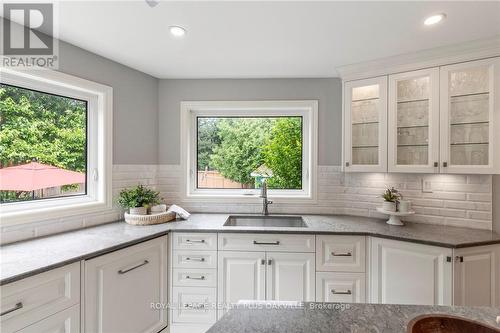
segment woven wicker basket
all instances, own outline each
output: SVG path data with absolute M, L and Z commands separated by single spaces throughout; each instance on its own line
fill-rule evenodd
M 133 225 L 151 225 L 164 223 L 176 219 L 176 212 L 163 212 L 155 214 L 147 215 L 134 215 L 125 213 L 124 218 L 127 223 Z

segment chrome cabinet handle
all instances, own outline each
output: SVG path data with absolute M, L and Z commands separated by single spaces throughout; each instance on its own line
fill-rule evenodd
M 184 306 L 185 308 L 196 309 L 204 309 L 205 307 L 205 305 L 203 304 L 194 305 L 192 304 L 185 304 Z
M 272 259 L 268 259 L 268 265 L 271 265 L 272 263 Z
M 350 290 L 342 291 L 338 291 L 334 289 L 332 289 L 331 292 L 332 294 L 343 295 L 351 295 L 352 293 L 352 291 Z
M 443 167 L 448 167 L 448 163 L 447 162 L 443 162 Z
M 204 239 L 200 240 L 193 240 L 187 239 L 186 242 L 189 243 L 205 243 L 205 240 Z
M 341 253 L 331 252 L 332 256 L 343 257 L 351 257 L 352 255 L 352 253 L 350 252 Z
M 205 280 L 205 276 L 196 277 L 186 276 L 186 279 L 197 280 Z
M 187 257 L 186 260 L 189 261 L 195 261 L 204 262 L 205 260 L 206 259 L 202 257 L 200 258 L 195 258 Z
M 143 266 L 149 263 L 149 261 L 148 260 L 144 260 L 142 263 L 127 269 L 120 269 L 118 272 L 118 274 L 124 274 L 131 271 Z
M 261 259 L 261 265 L 265 265 L 266 263 L 265 259 Z
M 263 242 L 255 241 L 254 239 L 253 244 L 256 245 L 280 245 L 280 241 L 270 242 Z
M 19 302 L 15 304 L 15 306 L 10 309 L 4 311 L 0 313 L 0 316 L 3 316 L 18 310 L 24 307 L 22 302 Z

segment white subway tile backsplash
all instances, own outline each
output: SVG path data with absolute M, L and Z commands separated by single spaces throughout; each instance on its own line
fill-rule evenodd
M 317 202 L 309 204 L 294 204 L 276 203 L 269 207 L 272 213 L 307 214 L 342 214 L 380 218 L 387 218 L 375 210 L 382 202 L 380 195 L 386 187 L 393 186 L 399 188 L 405 199 L 410 199 L 417 214 L 406 217 L 407 221 L 422 223 L 485 229 L 492 229 L 492 175 L 432 175 L 410 174 L 358 173 L 343 173 L 340 166 L 318 166 Z M 192 212 L 245 213 L 260 213 L 262 207 L 258 201 L 242 205 L 233 203 L 182 201 L 182 179 L 184 175 L 179 165 L 113 165 L 113 197 L 115 198 L 122 189 L 139 184 L 149 185 L 159 191 L 167 204 L 177 204 Z M 9 227 L 2 227 L 0 242 L 3 244 L 64 231 L 98 225 L 123 218 L 123 211 L 114 205 L 114 209 L 98 214 L 76 216 L 66 219 L 51 221 L 45 221 Z M 422 181 L 432 181 L 432 193 L 422 193 Z

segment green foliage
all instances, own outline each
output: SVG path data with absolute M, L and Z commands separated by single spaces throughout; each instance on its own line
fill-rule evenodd
M 198 121 L 197 143 L 198 155 L 198 170 L 211 169 L 210 160 L 213 153 L 213 148 L 220 144 L 220 139 L 218 135 L 218 131 L 217 120 L 213 118 L 199 118 Z
M 141 185 L 128 189 L 125 189 L 120 192 L 117 201 L 118 205 L 125 209 L 139 207 L 147 207 L 158 204 L 160 203 L 159 194 L 160 193 Z
M 401 196 L 398 190 L 393 187 L 387 189 L 383 192 L 382 197 L 385 201 L 392 202 L 398 202 L 401 197 Z
M 273 176 L 267 180 L 269 188 L 282 189 L 302 189 L 302 126 L 301 119 L 297 117 L 291 118 L 279 118 L 275 123 L 272 129 L 270 139 L 264 147 L 263 153 L 264 161 L 267 167 L 273 171 Z
M 254 180 L 250 174 L 265 161 L 262 152 L 264 146 L 269 139 L 271 129 L 274 122 L 268 119 L 256 118 L 242 118 L 236 119 L 224 118 L 217 121 L 217 130 L 220 141 L 220 145 L 213 147 L 213 154 L 210 155 L 210 164 L 214 169 L 219 171 L 224 177 L 240 183 L 247 187 L 252 187 Z
M 86 168 L 86 102 L 42 93 L 5 85 L 0 85 L 0 162 L 2 166 L 23 164 L 35 158 L 40 162 L 75 171 L 83 172 Z
M 34 158 L 43 163 L 74 171 L 84 172 L 86 168 L 86 102 L 38 92 L 16 87 L 0 84 L 0 167 L 5 167 L 22 164 L 29 162 Z M 0 191 L 0 201 L 29 200 L 33 197 L 31 192 Z

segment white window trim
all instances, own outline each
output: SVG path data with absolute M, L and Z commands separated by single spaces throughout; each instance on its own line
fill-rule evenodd
M 112 209 L 112 98 L 113 92 L 111 87 L 52 70 L 18 71 L 2 68 L 0 72 L 2 83 L 14 85 L 49 93 L 82 99 L 88 102 L 88 119 L 87 194 L 72 197 L 47 199 L 42 200 L 11 203 L 0 205 L 0 222 L 2 226 L 26 223 L 49 219 L 55 219 L 82 214 L 101 212 Z
M 269 196 L 277 203 L 317 203 L 317 163 L 318 141 L 318 100 L 289 100 L 287 101 L 181 101 L 181 149 L 182 187 L 181 196 L 184 201 L 199 202 L 220 202 L 221 197 L 226 203 L 238 203 L 259 202 L 259 190 L 237 189 L 197 189 L 195 180 L 196 160 L 196 133 L 197 127 L 196 116 L 272 116 L 274 115 L 303 116 L 303 190 L 269 190 Z

